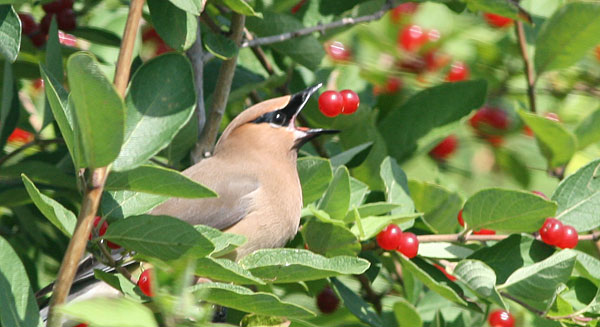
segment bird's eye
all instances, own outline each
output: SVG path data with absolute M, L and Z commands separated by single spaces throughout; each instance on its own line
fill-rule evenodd
M 279 125 L 283 125 L 285 121 L 285 116 L 281 113 L 277 112 L 279 113 L 275 113 L 274 117 L 273 115 L 272 123 Z

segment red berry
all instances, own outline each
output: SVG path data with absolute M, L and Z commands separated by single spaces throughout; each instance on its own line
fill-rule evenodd
M 105 234 L 108 227 L 108 225 L 106 221 L 103 221 L 98 231 L 98 236 L 102 236 Z M 98 225 L 102 219 L 102 217 L 98 216 L 97 215 L 94 219 L 93 224 L 93 228 L 98 228 Z M 93 231 L 88 237 L 89 241 L 90 240 L 92 239 Z
M 446 81 L 451 82 L 456 82 L 468 79 L 469 77 L 469 69 L 464 62 L 460 61 L 455 61 L 451 66 L 451 68 L 446 77 Z
M 57 22 L 58 28 L 65 31 L 69 31 L 75 29 L 76 27 L 76 16 L 73 10 L 71 9 L 66 9 L 57 13 Z
M 42 19 L 39 26 L 42 33 L 47 35 L 48 34 L 51 23 L 52 17 L 56 14 L 52 13 L 47 13 Z
M 575 248 L 578 242 L 578 234 L 574 227 L 573 227 L 569 225 L 564 225 L 563 230 L 562 236 L 561 238 L 556 245 L 557 246 L 562 249 L 569 248 Z
M 138 280 L 137 284 L 141 291 L 147 296 L 151 297 L 154 295 L 151 280 L 151 273 L 152 269 L 147 269 L 142 272 Z
M 318 294 L 317 299 L 317 306 L 321 312 L 326 314 L 330 314 L 336 311 L 339 305 L 340 300 L 332 289 L 328 287 L 326 287 Z
M 142 37 L 143 42 L 158 40 L 161 40 L 160 36 L 158 34 L 154 28 L 150 28 L 143 32 Z
M 23 143 L 28 143 L 33 141 L 34 140 L 34 136 L 33 134 L 29 132 L 19 128 L 15 128 L 11 134 L 9 136 L 7 140 L 8 142 Z
M 33 81 L 33 87 L 35 90 L 39 90 L 45 87 L 45 83 L 43 79 L 42 78 L 38 78 Z
M 426 69 L 429 71 L 435 71 L 447 65 L 450 60 L 450 56 L 446 54 L 441 53 L 435 50 L 431 50 L 424 54 L 423 58 L 425 63 Z
M 495 14 L 491 13 L 485 13 L 484 16 L 485 19 L 490 26 L 498 27 L 500 28 L 509 26 L 513 24 L 513 20 L 510 18 Z
M 32 15 L 31 15 L 27 13 L 18 13 L 21 22 L 22 32 L 22 34 L 27 35 L 29 36 L 38 30 L 38 25 L 35 21 Z
M 532 193 L 537 195 L 545 199 L 545 200 L 549 200 L 549 199 L 543 192 L 537 191 L 531 191 Z
M 448 279 L 452 281 L 456 281 L 457 278 L 454 276 L 449 274 L 445 269 L 445 268 L 438 264 L 434 263 L 434 266 L 442 272 Z
M 462 208 L 459 212 L 457 217 L 459 225 L 463 227 L 465 226 L 464 220 L 462 216 L 463 209 L 462 211 Z
M 483 135 L 489 135 L 498 136 L 502 132 L 508 129 L 510 122 L 507 113 L 502 110 L 497 108 L 487 107 L 483 107 L 474 114 L 469 120 L 470 125 L 479 133 Z
M 458 146 L 458 138 L 454 135 L 450 135 L 445 138 L 432 149 L 429 153 L 432 158 L 439 160 L 445 160 L 451 155 L 455 152 Z
M 47 38 L 47 34 L 42 32 L 41 29 L 40 31 L 33 33 L 30 37 L 31 40 L 34 45 L 35 46 L 39 48 L 43 46 L 46 42 Z
M 550 245 L 557 245 L 561 240 L 563 236 L 563 230 L 564 226 L 560 221 L 554 218 L 547 218 L 542 226 L 539 231 L 541 237 L 543 242 Z
M 432 29 L 427 32 L 427 41 L 430 42 L 435 42 L 439 40 L 441 36 L 440 32 L 436 29 Z
M 427 36 L 419 25 L 407 25 L 401 32 L 398 36 L 397 43 L 405 50 L 411 52 L 418 50 L 421 46 L 427 42 Z
M 560 122 L 560 118 L 559 117 L 556 113 L 549 112 L 545 114 L 545 118 L 556 122 Z
M 409 232 L 401 233 L 400 241 L 400 245 L 399 243 L 397 250 L 409 258 L 413 258 L 417 255 L 418 251 L 419 242 L 415 234 Z
M 386 250 L 393 250 L 397 249 L 400 244 L 401 239 L 402 231 L 396 224 L 390 224 L 382 230 L 376 237 L 376 241 L 380 247 Z
M 393 23 L 399 23 L 405 15 L 406 16 L 411 15 L 415 13 L 418 8 L 418 3 L 411 2 L 407 2 L 399 5 L 392 9 L 390 17 Z
M 117 249 L 121 248 L 121 246 L 112 242 L 108 241 L 107 242 L 107 246 L 112 249 Z
M 491 312 L 488 318 L 488 321 L 491 327 L 514 327 L 515 323 L 515 319 L 514 319 L 513 315 L 508 312 L 507 311 L 498 309 Z
M 493 230 L 487 229 L 482 229 L 484 228 L 477 230 L 473 231 L 473 234 L 476 235 L 494 235 L 497 233 Z
M 360 101 L 359 97 L 354 91 L 348 89 L 340 91 L 343 100 L 343 104 L 342 113 L 345 114 L 349 114 L 347 115 L 354 113 L 358 109 Z
M 58 0 L 53 2 L 47 3 L 42 6 L 43 10 L 47 13 L 58 13 L 61 11 L 68 9 L 72 9 L 74 0 Z
M 374 95 L 378 95 L 384 93 L 388 94 L 397 92 L 402 88 L 403 84 L 401 79 L 394 77 L 389 77 L 384 85 L 375 85 L 373 89 L 373 91 Z
M 291 8 L 291 13 L 294 14 L 298 12 L 304 4 L 307 1 L 305 0 L 300 0 L 295 6 Z
M 325 49 L 327 53 L 331 58 L 332 60 L 337 61 L 349 61 L 351 57 L 350 52 L 345 48 L 344 44 L 338 41 L 334 41 L 334 42 L 328 44 Z
M 330 117 L 334 117 L 338 115 L 342 112 L 343 106 L 343 100 L 342 95 L 338 92 L 331 90 L 323 92 L 320 96 L 318 100 L 320 110 L 325 116 Z
M 73 327 L 86 327 L 90 326 L 86 323 L 81 323 L 75 326 Z
M 66 33 L 63 32 L 59 30 L 58 33 L 59 43 L 63 45 L 72 47 L 76 47 L 77 43 L 77 38 L 73 35 Z

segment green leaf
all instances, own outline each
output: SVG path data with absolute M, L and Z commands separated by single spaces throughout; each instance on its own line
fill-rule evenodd
M 374 203 L 369 203 L 362 205 L 357 208 L 358 212 L 361 217 L 373 216 L 377 216 L 389 213 L 393 210 L 400 207 L 400 205 L 391 203 L 383 202 L 372 202 Z
M 194 248 L 194 254 L 200 257 L 210 254 L 214 249 L 213 244 L 189 224 L 179 219 L 167 216 L 140 215 L 117 221 L 109 225 L 104 238 L 138 253 L 163 260 L 171 260 L 176 259 L 192 248 Z
M 339 255 L 344 255 L 355 256 L 361 251 L 361 246 L 356 236 L 349 230 L 347 228 L 329 223 L 322 222 L 316 219 L 310 219 L 302 228 L 302 234 L 305 242 L 310 250 L 316 253 L 329 257 L 333 257 Z
M 576 127 L 574 131 L 578 141 L 578 149 L 583 149 L 589 145 L 600 141 L 600 109 L 597 109 L 582 119 Z
M 30 283 L 28 279 L 28 275 L 19 257 L 8 242 L 4 238 L 0 237 L 0 303 L 0 322 L 2 326 L 28 327 L 41 325 L 40 321 L 39 310 Z
M 124 125 L 124 107 L 123 102 L 112 84 L 103 74 L 97 62 L 89 54 L 78 52 L 71 56 L 67 63 L 67 71 L 69 83 L 71 90 L 71 96 L 74 104 L 80 138 L 86 163 L 91 168 L 103 167 L 111 163 L 118 155 L 123 141 Z
M 397 322 L 399 327 L 422 327 L 423 323 L 421 317 L 417 311 L 417 310 L 411 303 L 401 297 L 393 306 L 393 311 Z
M 299 158 L 297 162 L 297 168 L 303 192 L 303 201 L 304 205 L 311 203 L 318 199 L 320 199 L 324 191 L 327 190 L 329 184 L 333 176 L 331 166 L 328 160 L 320 157 L 305 157 L 303 158 Z
M 112 191 L 110 192 L 104 192 L 101 200 L 100 209 L 103 217 L 109 217 L 117 219 L 129 217 L 130 216 L 144 214 L 168 199 L 168 197 L 164 196 L 137 192 L 129 191 Z
M 239 263 L 245 269 L 250 270 L 253 275 L 269 281 L 273 283 L 287 283 L 320 279 L 345 274 L 358 274 L 362 273 L 368 269 L 370 265 L 368 261 L 360 258 L 347 256 L 339 256 L 331 258 L 324 257 L 306 250 L 296 249 L 263 249 L 256 251 L 242 259 Z
M 411 180 L 408 184 L 411 196 L 415 204 L 416 210 L 424 213 L 423 219 L 427 225 L 431 228 L 434 233 L 453 233 L 456 229 L 456 218 L 458 213 L 462 207 L 463 202 L 460 196 L 456 193 L 450 191 L 436 184 Z
M 36 206 L 45 217 L 62 232 L 69 237 L 72 236 L 78 218 L 70 211 L 53 199 L 41 193 L 40 192 L 29 178 L 24 174 L 22 174 L 22 179 L 28 194 L 31 198 Z
M 517 111 L 523 120 L 533 131 L 541 151 L 543 155 L 547 158 L 549 167 L 552 168 L 567 164 L 577 149 L 577 141 L 574 135 L 562 126 L 561 123 L 535 114 L 522 111 Z
M 531 19 L 527 13 L 521 11 L 514 3 L 509 1 L 487 0 L 465 0 L 468 8 L 472 11 L 481 11 L 485 13 L 492 13 L 511 18 L 516 19 L 527 21 Z M 443 1 L 441 2 L 445 3 L 448 1 Z
M 540 310 L 546 310 L 553 300 L 559 284 L 566 282 L 572 272 L 576 256 L 576 252 L 567 249 L 558 252 L 546 259 L 538 263 L 518 269 L 508 278 L 504 284 L 498 286 L 499 291 L 505 291 L 513 296 L 522 300 Z
M 197 35 L 197 17 L 179 8 L 169 1 L 159 0 L 148 0 L 147 2 L 151 17 L 154 27 L 161 38 L 171 47 L 177 50 L 182 51 L 187 50 L 195 42 Z
M 119 47 L 121 44 L 121 40 L 120 36 L 108 30 L 102 29 L 97 27 L 87 26 L 79 26 L 74 30 L 68 32 L 75 36 L 89 41 L 95 44 L 99 45 L 103 45 L 115 47 Z
M 33 181 L 40 184 L 44 184 L 54 188 L 61 187 L 71 189 L 77 189 L 75 178 L 73 175 L 65 174 L 62 170 L 51 164 L 41 161 L 31 161 L 22 161 L 13 165 L 3 167 L 0 171 L 0 181 L 10 183 L 12 179 L 20 180 L 22 174 L 25 174 Z
M 324 210 L 326 212 L 334 219 L 340 220 L 344 219 L 349 208 L 350 194 L 350 186 L 349 173 L 347 168 L 343 166 L 339 166 L 336 170 L 332 181 L 318 204 L 318 209 Z
M 469 259 L 458 262 L 452 273 L 455 276 L 463 282 L 474 292 L 480 297 L 484 299 L 488 299 L 497 304 L 507 309 L 507 307 L 495 287 L 496 281 L 496 276 L 494 270 L 481 261 Z
M 422 215 L 422 213 L 402 213 L 400 214 L 393 214 L 385 216 L 372 216 L 361 218 L 361 222 L 363 231 L 363 234 L 361 234 L 358 226 L 354 225 L 350 230 L 362 241 L 370 239 L 376 235 L 384 228 L 391 223 L 400 224 L 412 221 Z
M 304 66 L 309 69 L 314 71 L 318 68 L 325 53 L 323 47 L 316 37 L 308 35 L 283 42 L 274 43 L 269 46 L 280 54 L 288 56 L 299 64 Z M 265 12 L 263 18 L 251 17 L 246 17 L 246 25 L 250 31 L 254 32 L 260 37 L 276 35 L 287 32 L 296 31 L 305 27 L 297 18 L 290 15 Z
M 506 171 L 511 174 L 514 179 L 524 188 L 528 188 L 531 180 L 531 175 L 527 165 L 520 159 L 517 153 L 502 147 L 495 150 L 496 157 L 496 161 L 502 171 Z
M 107 178 L 105 190 L 128 190 L 175 197 L 186 198 L 194 198 L 215 197 L 216 193 L 175 170 L 165 168 L 157 166 L 145 165 L 123 172 L 112 172 Z
M 242 0 L 219 0 L 221 1 L 228 7 L 232 10 L 240 14 L 247 16 L 253 16 L 262 17 L 261 13 L 256 13 L 254 10 L 246 1 Z
M 386 143 L 390 155 L 399 160 L 403 160 L 416 149 L 418 140 L 434 128 L 451 123 L 470 113 L 474 109 L 478 108 L 484 104 L 486 93 L 486 82 L 481 80 L 450 83 L 446 83 L 426 89 L 414 95 L 401 106 L 391 111 L 379 124 L 378 128 Z
M 475 252 L 470 248 L 466 246 L 451 243 L 447 242 L 431 242 L 429 243 L 425 243 L 419 244 L 419 248 L 418 251 L 420 256 L 425 257 L 441 259 L 462 259 L 467 257 Z
M 107 284 L 123 293 L 126 296 L 139 302 L 144 301 L 143 296 L 139 289 L 136 290 L 137 284 L 130 283 L 132 282 L 120 273 L 108 273 L 98 269 L 94 269 L 94 277 L 99 280 L 106 282 Z
M 194 286 L 193 289 L 199 298 L 206 301 L 245 312 L 249 312 L 266 315 L 290 317 L 307 317 L 314 316 L 314 313 L 298 305 L 291 303 L 282 301 L 276 296 L 272 294 L 259 292 L 254 293 L 250 289 L 240 286 L 230 284 L 216 283 L 201 283 Z
M 560 183 L 552 196 L 552 200 L 558 203 L 556 218 L 567 224 L 572 225 L 578 232 L 588 231 L 600 226 L 600 219 L 597 213 L 600 208 L 600 181 L 598 173 L 600 165 L 600 160 L 596 160 L 579 169 L 576 173 L 569 176 Z
M 444 277 L 443 273 L 433 266 L 427 263 L 419 257 L 408 259 L 402 255 L 396 255 L 400 258 L 403 269 L 411 273 L 426 286 L 433 291 L 445 298 L 460 305 L 467 306 L 465 300 L 461 297 L 462 291 L 457 285 L 451 282 L 445 282 L 448 279 Z M 443 282 L 439 282 L 438 280 L 442 280 Z
M 214 228 L 204 225 L 195 225 L 194 228 L 198 231 L 204 236 L 211 241 L 215 248 L 211 254 L 214 257 L 218 257 L 228 253 L 232 251 L 236 248 L 242 245 L 246 242 L 246 238 L 242 235 L 230 233 L 226 233 Z
M 196 96 L 191 65 L 184 55 L 177 53 L 170 53 L 155 58 L 145 63 L 133 76 L 126 100 L 127 108 L 125 127 L 125 137 L 121 151 L 113 166 L 114 170 L 127 170 L 142 164 L 168 145 L 178 132 L 187 122 L 193 114 L 196 101 Z
M 8 62 L 15 62 L 16 59 L 19 52 L 21 40 L 21 24 L 17 14 L 11 5 L 0 5 L 0 53 Z
M 577 254 L 577 259 L 575 264 L 575 268 L 579 274 L 584 277 L 589 279 L 594 282 L 598 286 L 600 287 L 600 261 L 596 258 L 586 253 L 580 251 L 574 250 Z
M 344 304 L 348 310 L 362 321 L 370 326 L 377 327 L 383 327 L 383 324 L 380 318 L 370 305 L 364 301 L 362 297 L 357 294 L 341 282 L 335 278 L 332 278 L 333 285 L 343 300 Z
M 349 168 L 353 168 L 358 166 L 365 160 L 371 149 L 373 145 L 373 142 L 368 142 L 357 146 L 336 155 L 330 158 L 332 166 L 336 167 L 342 165 L 344 165 Z
M 237 46 L 233 40 L 221 34 L 213 33 L 209 31 L 205 31 L 205 32 L 202 36 L 202 41 L 207 50 L 218 58 L 222 60 L 226 60 L 231 58 L 237 54 L 238 50 Z
M 207 257 L 203 258 L 200 258 L 197 262 L 195 273 L 198 276 L 205 277 L 216 281 L 231 282 L 239 284 L 260 285 L 266 284 L 262 280 L 254 276 L 248 271 L 244 269 L 236 263 L 228 259 L 218 259 Z
M 513 272 L 525 266 L 528 266 L 546 259 L 554 253 L 554 248 L 534 239 L 531 235 L 523 234 L 514 234 L 490 247 L 485 247 L 477 251 L 467 258 L 483 261 L 495 271 L 498 283 L 504 283 Z
M 598 43 L 597 35 L 600 35 L 600 20 L 596 19 L 600 16 L 600 4 L 591 2 L 575 2 L 568 3 L 560 8 L 547 20 L 543 24 L 540 31 L 537 36 L 535 47 L 535 68 L 538 74 L 547 71 L 564 68 L 568 67 L 578 61 L 594 46 Z
M 205 1 L 201 0 L 169 0 L 171 3 L 183 10 L 187 12 L 196 16 L 200 15 L 204 9 L 204 5 Z
M 396 160 L 387 156 L 381 164 L 380 175 L 385 185 L 386 197 L 387 202 L 401 205 L 400 207 L 392 211 L 393 214 L 409 213 L 413 213 L 415 209 L 415 206 L 410 196 L 407 177 L 403 170 L 401 169 Z
M 369 192 L 369 188 L 368 185 L 355 178 L 350 175 L 350 184 L 351 192 L 350 203 L 350 207 L 353 208 L 359 206 L 363 203 L 366 196 Z
M 49 27 L 48 36 L 46 43 L 45 64 L 50 74 L 58 79 L 61 84 L 64 78 L 63 65 L 63 59 L 60 47 L 60 43 L 58 33 L 58 27 L 57 25 L 56 16 L 53 16 Z M 45 99 L 42 115 L 42 125 L 41 129 L 43 129 L 54 120 L 50 104 L 49 99 Z
M 115 326 L 128 327 L 150 327 L 158 325 L 150 308 L 144 305 L 125 298 L 114 298 L 98 297 L 80 301 L 73 301 L 57 309 L 78 321 L 84 321 L 95 327 L 111 327 Z
M 538 230 L 546 218 L 554 216 L 556 209 L 556 203 L 547 200 L 530 192 L 495 188 L 490 188 L 479 191 L 469 198 L 465 204 L 462 214 L 464 220 L 469 228 L 474 230 L 483 228 L 506 232 L 533 232 Z
M 9 136 L 17 125 L 19 116 L 20 106 L 20 101 L 18 101 L 18 90 L 15 86 L 13 71 L 13 65 L 8 61 L 4 61 L 2 64 L 2 83 L 0 84 L 1 88 L 0 108 L 0 121 L 4 123 L 0 123 L 0 149 L 3 149 Z

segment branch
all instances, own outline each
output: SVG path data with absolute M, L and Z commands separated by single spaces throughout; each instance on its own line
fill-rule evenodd
M 393 8 L 393 2 L 388 0 L 378 11 L 372 14 L 358 17 L 349 17 L 341 19 L 341 20 L 326 24 L 320 24 L 316 26 L 309 27 L 294 31 L 271 36 L 263 37 L 245 41 L 241 45 L 241 47 L 251 47 L 281 42 L 291 39 L 311 34 L 315 32 L 319 32 L 323 33 L 327 30 L 360 23 L 364 23 L 380 19 L 386 12 Z
M 421 235 L 417 236 L 419 243 L 438 242 L 455 242 L 478 241 L 499 241 L 509 237 L 509 234 L 485 235 L 476 235 L 472 234 L 464 235 L 460 234 L 443 234 Z M 600 231 L 595 231 L 591 234 L 579 235 L 579 241 L 596 241 L 600 240 Z M 537 239 L 540 239 L 538 235 Z
M 211 108 L 207 123 L 203 129 L 200 137 L 192 154 L 194 161 L 197 162 L 211 155 L 226 107 L 236 66 L 237 58 L 237 54 L 230 59 L 223 62 L 220 68 L 216 84 L 215 90 L 212 96 L 212 101 Z M 240 44 L 242 38 L 245 21 L 245 16 L 235 13 L 233 13 L 231 23 L 231 38 L 236 44 Z
M 519 304 L 530 311 L 541 317 L 545 317 L 545 312 L 542 311 L 537 309 L 526 303 L 520 300 L 505 292 L 500 292 L 500 295 L 513 301 Z
M 524 23 L 516 19 L 515 24 L 515 31 L 517 35 L 519 43 L 521 53 L 524 63 L 524 69 L 527 80 L 527 91 L 529 99 L 530 109 L 534 113 L 536 112 L 535 89 L 535 84 L 536 82 L 534 74 L 534 70 L 530 59 L 527 50 L 526 39 L 523 24 Z
M 93 218 L 96 214 L 107 176 L 109 171 L 109 167 L 102 167 L 91 170 L 91 180 L 87 184 L 76 227 L 65 254 L 59 270 L 56 283 L 53 289 L 53 294 L 49 306 L 48 327 L 58 327 L 62 325 L 62 314 L 55 308 L 65 303 L 71 287 L 79 262 L 85 251 L 89 235 L 91 231 Z M 131 0 L 130 7 L 116 69 L 114 83 L 119 96 L 124 97 L 129 78 L 134 45 L 145 0 Z
M 367 276 L 364 273 L 359 275 L 355 275 L 355 276 L 361 284 L 366 293 L 366 300 L 373 304 L 377 312 L 380 313 L 382 312 L 381 295 L 378 295 L 373 289 L 369 280 Z
M 35 146 L 44 146 L 55 143 L 64 143 L 64 140 L 61 138 L 56 138 L 54 139 L 37 139 L 31 142 L 25 144 L 11 152 L 0 158 L 0 166 L 6 162 L 13 157 L 24 151 L 29 148 Z
M 194 72 L 195 87 L 197 98 L 195 111 L 197 118 L 198 130 L 199 132 L 203 131 L 206 121 L 206 115 L 203 88 L 203 47 L 201 37 L 201 24 L 198 22 L 197 35 L 196 40 L 190 49 L 186 53 L 192 64 Z M 200 160 L 196 160 L 195 156 L 191 156 L 194 162 L 198 162 Z M 198 134 L 199 142 L 201 133 Z

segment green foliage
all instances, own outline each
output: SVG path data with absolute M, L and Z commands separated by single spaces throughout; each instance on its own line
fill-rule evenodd
M 59 309 L 70 317 L 75 318 L 80 321 L 90 322 L 92 325 L 105 327 L 118 325 L 125 327 L 131 327 L 146 326 L 150 327 L 158 325 L 154 318 L 152 311 L 143 305 L 124 298 L 96 298 L 67 304 Z
M 21 28 L 19 19 L 14 9 L 11 5 L 0 5 L 0 55 L 6 60 L 12 62 L 16 60 L 18 54 L 21 41 Z

